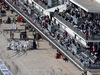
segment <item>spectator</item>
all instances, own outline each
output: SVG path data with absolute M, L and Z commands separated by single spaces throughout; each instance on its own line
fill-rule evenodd
M 88 32 L 86 30 L 86 40 L 88 40 Z

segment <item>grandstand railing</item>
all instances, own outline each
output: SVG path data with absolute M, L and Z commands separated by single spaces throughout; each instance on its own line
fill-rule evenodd
M 65 19 L 61 17 L 60 17 L 56 12 L 54 16 L 62 22 L 68 27 L 72 30 L 74 31 L 80 36 L 86 40 L 87 40 L 86 37 L 86 35 L 77 29 L 71 24 L 65 20 Z M 88 36 L 88 40 L 100 40 L 100 35 L 94 35 L 94 37 L 90 36 Z

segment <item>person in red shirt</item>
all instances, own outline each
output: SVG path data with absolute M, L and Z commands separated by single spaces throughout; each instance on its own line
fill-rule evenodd
M 66 38 L 68 34 L 66 30 L 65 34 Z
M 46 20 L 44 24 L 46 25 L 47 24 Z
M 88 56 L 89 52 L 87 49 L 87 54 Z
M 42 2 L 43 0 L 40 1 Z
M 18 22 L 21 22 L 21 18 L 22 19 L 19 15 L 18 20 Z
M 0 2 L 1 4 L 2 0 L 0 0 Z
M 7 6 L 6 4 L 4 8 L 5 8 L 6 10 Z
M 95 54 L 97 50 L 97 45 L 95 43 L 94 48 L 94 52 L 93 50 L 94 54 Z
M 86 32 L 86 40 L 88 40 L 88 32 Z

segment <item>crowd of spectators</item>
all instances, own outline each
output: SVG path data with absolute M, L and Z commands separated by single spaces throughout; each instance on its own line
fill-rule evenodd
M 95 35 L 99 35 L 100 33 L 100 19 L 96 19 L 95 16 L 95 14 L 91 13 L 89 13 L 83 10 L 74 4 L 72 2 L 71 4 L 66 6 L 66 10 L 63 10 L 63 12 L 59 12 L 59 8 L 58 10 L 57 8 L 55 12 L 58 12 L 56 13 L 67 21 L 71 23 L 73 26 L 75 28 L 79 31 L 84 32 L 82 33 L 86 34 L 86 37 L 91 36 L 93 39 Z M 78 22 L 74 21 L 74 19 L 76 19 L 78 20 L 76 21 L 80 21 L 82 18 L 82 21 L 79 25 Z
M 56 40 L 60 45 L 61 47 L 62 45 L 65 49 L 70 51 L 73 55 L 77 54 L 77 51 L 80 50 L 81 50 L 81 45 L 75 40 L 73 39 L 75 38 L 70 37 L 67 32 L 68 31 L 62 31 L 64 32 L 59 31 L 60 29 L 53 28 L 55 29 L 51 30 L 51 28 L 50 29 L 48 28 L 53 26 L 55 25 L 48 15 L 46 16 L 42 14 L 39 14 L 39 12 L 33 12 L 32 14 L 32 11 L 36 11 L 36 10 L 33 5 L 29 6 L 28 7 L 27 3 L 22 5 L 23 4 L 19 4 L 15 2 L 12 3 L 17 6 L 20 10 L 21 11 L 23 12 L 31 18 L 33 19 L 33 20 L 37 25 L 38 26 L 42 29 L 44 33 L 45 33 L 49 36 L 50 36 Z M 80 58 L 79 56 L 79 60 L 84 63 L 82 64 L 86 64 L 85 63 L 85 60 L 82 59 L 86 59 L 83 57 Z M 87 61 L 90 63 L 91 63 L 89 58 L 88 60 L 86 60 Z M 59 9 L 55 11 L 58 12 L 59 15 Z M 90 23 L 92 20 L 91 18 L 90 21 L 88 20 Z M 69 10 L 68 10 L 65 12 L 69 12 Z M 67 8 L 69 9 L 72 7 Z M 71 20 L 70 22 L 72 22 Z M 77 50 L 74 50 L 75 49 Z

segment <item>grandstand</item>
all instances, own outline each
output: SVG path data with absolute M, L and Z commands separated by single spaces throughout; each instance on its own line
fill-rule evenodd
M 50 41 L 59 51 L 70 59 L 76 66 L 82 70 L 89 71 L 95 71 L 100 70 L 100 32 L 100 3 L 95 0 L 74 0 L 67 1 L 61 0 L 56 1 L 54 0 L 33 0 L 32 2 L 28 3 L 26 1 L 23 3 L 20 2 L 22 1 L 10 0 L 5 0 L 6 3 L 10 6 L 19 14 L 24 18 L 28 18 L 25 20 L 28 22 L 32 22 L 29 24 L 33 24 L 39 29 L 37 29 L 42 35 L 43 36 Z M 30 9 L 31 11 L 33 7 L 34 8 L 33 11 L 35 10 L 34 14 L 31 14 Z M 24 16 L 22 13 L 22 15 L 19 13 L 24 12 Z M 48 1 L 52 1 L 50 5 Z M 34 21 L 34 22 L 32 21 L 33 19 Z M 51 36 L 50 37 L 46 37 L 49 36 Z M 51 39 L 49 40 L 48 38 L 49 38 Z M 63 6 L 64 8 L 61 7 Z M 42 31 L 39 31 L 40 30 Z

